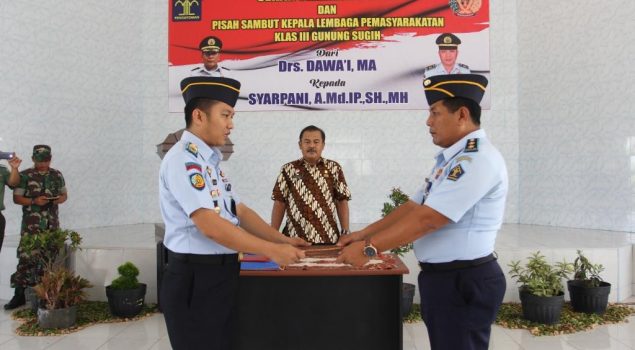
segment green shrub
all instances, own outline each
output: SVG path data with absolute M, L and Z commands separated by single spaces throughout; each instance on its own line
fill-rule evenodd
M 407 202 L 409 199 L 408 195 L 403 192 L 399 187 L 391 188 L 391 193 L 387 196 L 392 202 L 384 202 L 382 210 L 382 217 L 384 217 L 391 213 L 393 210 L 402 204 Z M 390 251 L 398 256 L 402 256 L 414 248 L 412 243 L 409 243 L 402 246 L 391 249 Z
M 599 275 L 605 268 L 600 264 L 592 264 L 583 254 L 581 250 L 577 250 L 578 257 L 575 260 L 573 266 L 574 279 L 584 281 L 585 286 L 590 287 L 598 287 L 603 280 Z
M 138 287 L 139 283 L 137 277 L 139 275 L 139 271 L 137 267 L 133 263 L 128 261 L 118 267 L 118 271 L 120 276 L 113 280 L 111 284 L 111 288 L 121 290 L 130 289 L 134 289 Z
M 543 255 L 538 251 L 531 254 L 525 266 L 520 266 L 520 261 L 513 261 L 509 264 L 511 277 L 516 279 L 523 289 L 536 296 L 557 296 L 564 292 L 564 287 L 562 282 L 562 278 L 566 279 L 569 273 L 573 272 L 573 266 L 565 261 L 557 263 L 553 266 L 548 263 Z

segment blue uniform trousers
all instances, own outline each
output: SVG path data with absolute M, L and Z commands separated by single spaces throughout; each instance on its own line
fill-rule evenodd
M 235 310 L 234 306 L 237 292 L 240 265 L 235 254 L 225 261 L 208 262 L 204 259 L 191 261 L 175 259 L 169 252 L 167 269 L 163 277 L 161 292 L 161 304 L 172 348 L 176 350 L 194 350 L 198 349 L 213 350 L 224 350 L 231 349 L 230 341 L 232 334 L 232 315 Z
M 506 287 L 505 277 L 496 259 L 481 265 L 466 268 L 444 271 L 420 271 L 418 281 L 421 299 L 421 307 L 422 317 L 426 325 L 432 350 L 487 350 L 491 331 L 491 325 L 502 302 Z

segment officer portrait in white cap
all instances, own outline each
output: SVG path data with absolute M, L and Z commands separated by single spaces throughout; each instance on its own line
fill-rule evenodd
M 440 63 L 431 65 L 424 68 L 424 78 L 428 78 L 432 76 L 447 74 L 467 74 L 472 72 L 467 65 L 457 62 L 457 58 L 459 53 L 458 47 L 461 43 L 461 40 L 455 35 L 451 33 L 443 33 L 437 37 L 436 42 L 438 46 L 438 52 Z
M 228 69 L 219 65 L 223 43 L 217 36 L 208 36 L 201 40 L 199 44 L 199 49 L 201 52 L 202 65 L 198 66 L 191 70 L 190 76 L 223 77 L 225 77 Z

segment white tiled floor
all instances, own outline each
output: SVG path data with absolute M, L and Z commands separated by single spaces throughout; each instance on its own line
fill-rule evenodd
M 104 350 L 108 349 L 125 350 L 148 350 L 171 349 L 168 338 L 163 317 L 160 313 L 139 321 L 123 323 L 101 324 L 92 326 L 75 333 L 63 336 L 47 337 L 26 337 L 16 336 L 14 332 L 19 323 L 11 319 L 10 312 L 2 310 L 0 314 L 0 350 L 33 350 L 37 349 L 58 350 Z M 567 335 L 543 337 L 536 337 L 524 330 L 511 330 L 496 326 L 493 327 L 490 349 L 511 350 L 541 350 L 621 349 L 635 349 L 635 315 L 627 323 L 598 327 L 591 331 Z M 426 329 L 423 323 L 404 324 L 403 334 L 404 338 L 404 350 L 419 350 L 430 349 L 428 342 Z

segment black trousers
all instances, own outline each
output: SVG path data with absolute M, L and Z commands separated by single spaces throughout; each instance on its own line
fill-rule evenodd
M 421 301 L 421 307 L 422 317 L 426 325 L 432 350 L 488 350 L 491 327 L 505 294 L 506 282 L 502 271 L 496 259 L 478 266 L 447 271 L 420 272 L 418 278 Z
M 2 246 L 5 235 L 6 221 L 1 211 L 0 212 L 0 252 L 2 247 Z
M 166 272 L 163 277 L 161 292 L 161 304 L 172 348 L 176 350 L 194 350 L 198 349 L 213 350 L 222 350 L 231 349 L 232 318 L 237 290 L 240 265 L 237 261 L 223 264 L 211 264 L 183 261 L 169 258 Z

